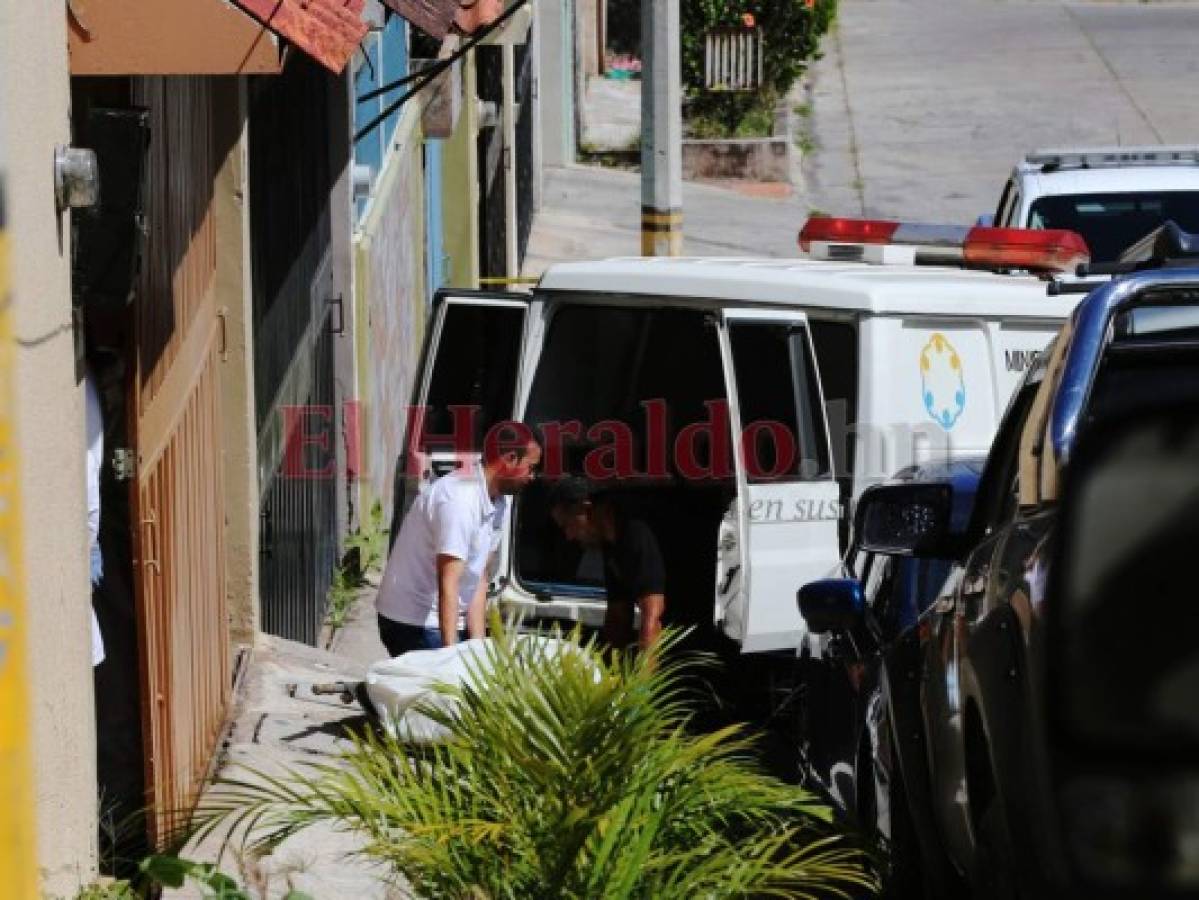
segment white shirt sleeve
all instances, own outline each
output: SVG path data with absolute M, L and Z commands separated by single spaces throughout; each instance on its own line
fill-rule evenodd
M 103 444 L 103 422 L 98 393 L 91 371 L 85 373 L 85 417 L 87 448 L 87 514 L 88 528 L 91 546 L 95 545 L 98 540 L 100 521 L 100 476 L 104 453 Z
M 432 521 L 436 555 L 446 555 L 462 560 L 469 559 L 473 542 L 477 527 L 470 510 L 463 508 L 463 504 L 455 503 L 453 498 L 447 497 L 439 500 L 432 509 Z

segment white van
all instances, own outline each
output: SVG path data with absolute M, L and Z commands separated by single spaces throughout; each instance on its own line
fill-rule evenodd
M 554 265 L 530 294 L 488 294 L 449 290 L 438 296 L 414 402 L 426 412 L 408 444 L 415 463 L 405 491 L 410 499 L 420 481 L 454 466 L 457 453 L 478 449 L 489 426 L 512 417 L 541 432 L 546 477 L 517 498 L 492 596 L 527 619 L 601 624 L 603 616 L 602 568 L 561 539 L 548 514 L 548 481 L 560 471 L 612 477 L 613 490 L 656 532 L 667 564 L 668 621 L 716 630 L 744 653 L 794 650 L 806 631 L 794 601 L 796 588 L 831 571 L 839 561 L 848 505 L 864 487 L 917 460 L 986 451 L 1010 393 L 1029 364 L 1050 340 L 1079 298 L 1049 296 L 1043 278 L 920 264 L 910 249 L 817 240 L 813 254 L 880 260 L 873 263 L 796 260 L 630 258 Z M 457 447 L 446 441 L 457 423 Z

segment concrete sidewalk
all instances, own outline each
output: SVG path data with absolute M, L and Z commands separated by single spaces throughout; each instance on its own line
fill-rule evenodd
M 387 655 L 378 639 L 374 607 L 374 587 L 362 590 L 346 626 L 335 635 L 331 652 L 265 635 L 258 638 L 235 702 L 232 727 L 220 755 L 218 776 L 249 770 L 277 774 L 313 763 L 330 764 L 350 746 L 348 736 L 368 723 L 358 704 L 344 705 L 337 697 L 312 695 L 311 684 L 362 680 L 369 664 Z M 283 843 L 273 854 L 251 859 L 238 853 L 235 844 L 220 860 L 222 870 L 232 876 L 254 896 L 281 898 L 290 890 L 303 891 L 315 898 L 352 898 L 364 900 L 403 900 L 412 894 L 386 871 L 352 855 L 361 845 L 356 836 L 317 824 Z M 224 833 L 185 848 L 181 855 L 190 860 L 215 862 Z M 200 898 L 203 893 L 191 887 L 163 894 L 170 898 Z

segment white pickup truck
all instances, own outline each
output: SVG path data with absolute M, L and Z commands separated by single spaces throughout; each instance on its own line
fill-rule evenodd
M 1199 231 L 1199 146 L 1156 146 L 1040 150 L 1028 154 L 1014 169 L 1003 190 L 994 216 L 982 217 L 979 223 L 1011 228 L 1064 229 L 1079 233 L 1088 244 L 1093 262 L 1112 262 L 1127 248 L 1169 219 L 1188 232 Z

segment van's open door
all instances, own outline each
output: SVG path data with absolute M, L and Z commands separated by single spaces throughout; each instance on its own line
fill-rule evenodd
M 795 600 L 796 590 L 808 581 L 828 575 L 838 564 L 839 493 L 832 469 L 822 392 L 806 318 L 802 313 L 726 310 L 722 338 L 732 429 L 736 439 L 738 497 L 725 522 L 721 538 L 722 552 L 737 560 L 724 565 L 717 587 L 716 617 L 725 633 L 740 644 L 743 653 L 796 648 L 806 631 Z
M 391 534 L 393 543 L 403 516 L 423 486 L 463 462 L 463 458 L 481 453 L 485 434 L 494 424 L 513 418 L 530 297 L 524 294 L 487 293 L 448 289 L 437 293 L 415 384 L 404 444 L 396 463 Z

